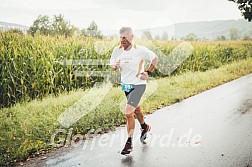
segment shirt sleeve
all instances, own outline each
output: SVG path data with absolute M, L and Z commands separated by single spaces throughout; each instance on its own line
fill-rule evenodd
M 115 47 L 112 52 L 110 59 L 110 65 L 112 65 L 116 64 L 116 59 L 118 55 L 117 54 L 117 48 Z
M 152 61 L 156 56 L 156 54 L 154 52 L 143 46 L 142 48 L 143 52 L 143 58 L 146 60 Z

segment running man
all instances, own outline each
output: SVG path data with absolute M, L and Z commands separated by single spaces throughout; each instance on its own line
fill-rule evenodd
M 125 113 L 127 121 L 127 126 L 128 138 L 126 142 L 125 146 L 121 152 L 122 155 L 128 154 L 132 151 L 133 147 L 132 145 L 133 137 L 135 126 L 134 114 L 135 114 L 141 126 L 141 131 L 140 141 L 142 142 L 146 139 L 147 133 L 151 128 L 151 126 L 145 123 L 143 114 L 139 103 L 144 92 L 146 88 L 146 81 L 149 75 L 154 69 L 157 63 L 157 57 L 155 53 L 151 51 L 147 48 L 143 46 L 137 45 L 132 42 L 134 37 L 132 29 L 129 27 L 122 27 L 119 32 L 120 34 L 120 46 L 115 47 L 112 53 L 110 60 L 111 67 L 115 70 L 119 70 L 121 74 L 121 81 L 122 89 L 125 93 L 127 100 L 127 104 L 125 109 Z M 150 67 L 145 71 L 144 68 L 144 60 L 149 60 L 151 63 Z

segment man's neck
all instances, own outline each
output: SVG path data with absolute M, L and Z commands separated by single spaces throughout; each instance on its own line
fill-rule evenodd
M 129 51 L 132 47 L 132 45 L 131 43 L 128 47 L 124 48 L 125 51 Z

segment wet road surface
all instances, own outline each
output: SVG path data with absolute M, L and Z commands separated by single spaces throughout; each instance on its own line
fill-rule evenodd
M 148 138 L 144 144 L 139 141 L 140 127 L 137 121 L 134 139 L 134 151 L 128 156 L 124 156 L 120 154 L 122 148 L 126 139 L 125 127 L 116 128 L 116 131 L 112 131 L 108 133 L 96 136 L 88 140 L 82 140 L 66 148 L 61 148 L 51 153 L 47 154 L 47 158 L 41 161 L 42 157 L 27 162 L 22 166 L 61 167 L 83 166 L 92 167 L 132 167 L 156 167 L 161 167 L 166 166 L 179 167 L 184 166 L 189 167 L 219 167 L 247 167 L 252 166 L 252 74 L 246 76 L 204 92 L 175 104 L 161 109 L 152 114 L 146 116 L 146 122 L 152 125 L 152 131 L 148 134 Z

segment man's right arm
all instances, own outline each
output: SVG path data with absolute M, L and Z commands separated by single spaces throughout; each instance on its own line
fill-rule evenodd
M 120 66 L 120 61 L 116 61 L 117 53 L 116 52 L 116 48 L 114 48 L 112 54 L 111 53 L 110 63 L 110 67 L 114 70 L 118 70 Z

